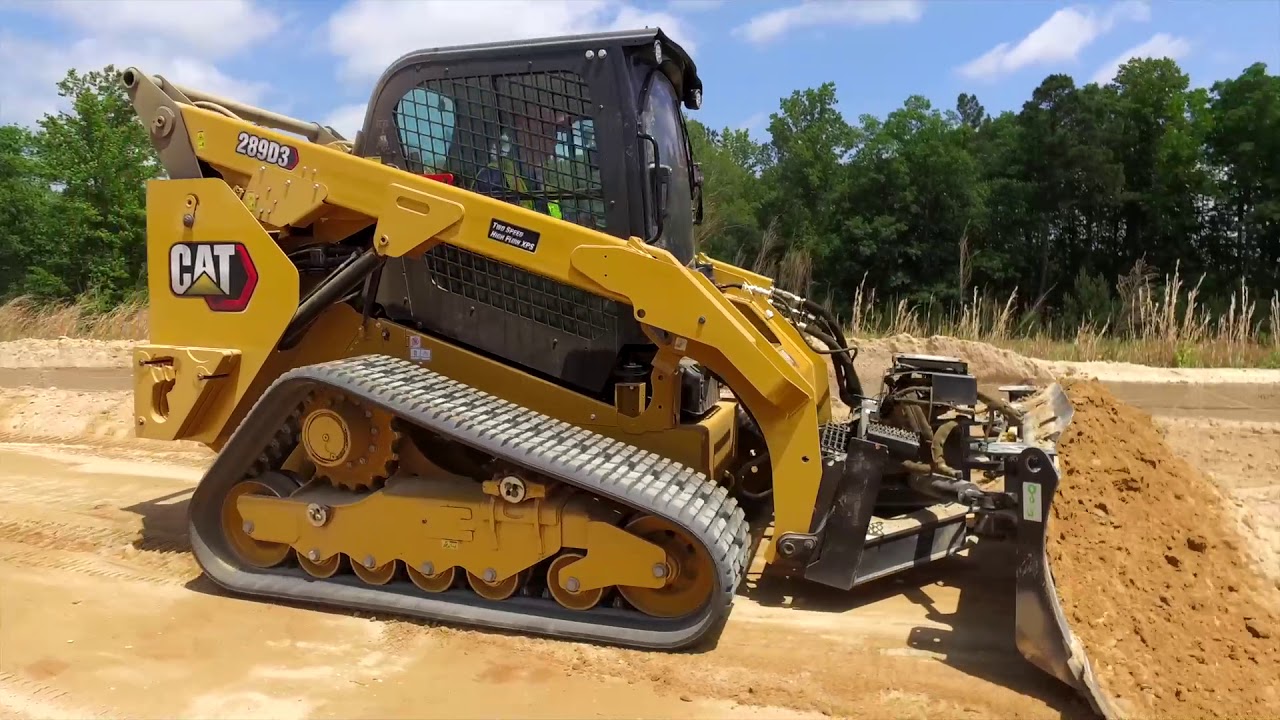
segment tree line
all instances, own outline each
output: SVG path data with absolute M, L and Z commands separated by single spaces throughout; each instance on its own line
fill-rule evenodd
M 974 94 L 959 94 L 954 108 L 941 109 L 915 94 L 884 118 L 864 114 L 853 121 L 839 112 L 834 83 L 793 92 L 770 118 L 766 140 L 756 142 L 745 129 L 713 129 L 690 119 L 691 143 L 705 175 L 706 219 L 698 231 L 700 248 L 718 257 L 771 274 L 790 287 L 826 301 L 844 318 L 857 293 L 874 290 L 878 298 L 953 309 L 978 294 L 1014 299 L 1018 312 L 1071 329 L 1080 321 L 1108 322 L 1118 318 L 1125 285 L 1175 273 L 1198 284 L 1201 303 L 1224 308 L 1243 284 L 1264 303 L 1280 290 L 1280 79 L 1259 62 L 1207 88 L 1194 88 L 1175 60 L 1133 59 L 1107 85 L 1077 85 L 1068 74 L 1048 75 L 1019 110 L 990 115 Z M 57 86 L 71 110 L 43 117 L 35 128 L 0 126 L 0 299 L 21 295 L 52 301 L 88 298 L 103 308 L 145 294 L 145 181 L 162 173 L 145 132 L 109 68 L 82 74 L 72 69 Z
M 884 118 L 864 114 L 852 122 L 838 111 L 834 83 L 791 93 L 770 118 L 767 141 L 755 142 L 746 130 L 714 130 L 692 122 L 691 138 L 707 179 L 707 218 L 699 239 L 708 253 L 757 268 L 846 309 L 859 289 L 875 289 L 876 297 L 950 309 L 981 295 L 1015 299 L 1018 310 L 1072 333 L 1080 322 L 1115 323 L 1123 319 L 1122 295 L 1137 282 L 1156 287 L 1175 272 L 1197 289 L 1200 303 L 1220 312 L 1244 286 L 1265 304 L 1280 288 L 1280 79 L 1260 63 L 1207 88 L 1194 88 L 1175 60 L 1132 59 L 1108 85 L 1078 85 L 1065 73 L 1046 76 L 1019 110 L 990 115 L 973 94 L 959 94 L 954 108 L 941 109 L 914 95 Z

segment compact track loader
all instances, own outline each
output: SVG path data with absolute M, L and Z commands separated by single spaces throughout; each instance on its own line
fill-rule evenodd
M 1017 544 L 1017 644 L 1030 661 L 1091 697 L 1100 714 L 1110 712 L 1062 615 L 1045 555 L 1045 523 L 1058 481 L 1054 442 L 1070 420 L 1071 405 L 1059 387 L 1009 389 L 1007 398 L 984 394 L 960 358 L 900 355 L 875 389 L 863 389 L 838 322 L 823 307 L 762 277 L 696 252 L 692 233 L 702 214 L 702 175 L 690 152 L 682 108 L 698 109 L 703 91 L 692 59 L 658 29 L 421 51 L 398 59 L 377 82 L 354 143 L 323 127 L 181 87 L 132 67 L 120 76 L 169 176 L 147 185 L 147 221 L 151 338 L 135 352 L 137 435 L 205 443 L 218 453 L 190 502 L 190 541 L 208 577 L 234 592 L 643 648 L 675 650 L 715 636 L 758 548 L 769 572 L 845 589 L 953 555 L 976 537 Z

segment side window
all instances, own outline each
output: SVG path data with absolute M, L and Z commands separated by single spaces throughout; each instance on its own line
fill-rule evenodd
M 455 129 L 455 116 L 453 100 L 437 92 L 419 87 L 411 90 L 403 96 L 397 105 L 395 118 L 409 170 L 416 173 L 429 173 L 444 172 Z
M 666 213 L 663 219 L 661 233 L 653 244 L 667 250 L 683 262 L 690 262 L 694 256 L 693 239 L 693 216 L 690 177 L 686 144 L 680 115 L 680 104 L 672 86 L 665 76 L 655 71 L 651 76 L 642 111 L 641 125 L 644 132 L 652 136 L 656 142 L 660 165 L 670 168 L 669 188 L 666 194 Z M 643 145 L 645 154 L 644 169 L 649 174 L 654 166 L 653 146 L 646 141 Z M 650 215 L 648 222 L 650 235 L 657 230 L 655 212 L 657 198 L 650 197 L 648 204 Z
M 606 211 L 601 189 L 602 188 L 593 119 L 585 118 L 573 121 L 569 127 L 557 129 L 555 155 L 556 175 L 565 185 L 573 190 L 564 200 L 564 215 L 581 224 L 604 229 Z
M 404 95 L 397 104 L 394 118 L 408 170 L 417 173 L 452 173 L 457 186 L 594 229 L 605 229 L 607 209 L 588 82 L 569 70 L 493 75 L 459 75 L 444 79 L 427 79 Z
M 503 173 L 499 182 L 490 183 L 511 192 L 522 206 L 591 228 L 606 228 L 606 207 L 594 129 L 593 109 L 588 83 L 575 73 L 567 71 L 549 71 L 496 76 L 495 81 L 499 112 L 505 140 L 502 153 L 491 159 L 491 164 L 500 163 Z

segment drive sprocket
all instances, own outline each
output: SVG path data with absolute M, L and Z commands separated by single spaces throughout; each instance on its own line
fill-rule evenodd
M 371 405 L 364 405 L 342 393 L 330 390 L 319 390 L 308 397 L 302 409 L 301 442 L 308 457 L 315 466 L 315 477 L 326 480 L 338 487 L 353 491 L 365 491 L 379 489 L 395 470 L 399 457 L 398 451 L 401 437 L 392 414 Z

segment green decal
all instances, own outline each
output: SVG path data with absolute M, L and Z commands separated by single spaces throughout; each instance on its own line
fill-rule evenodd
M 1023 484 L 1023 497 L 1022 508 L 1023 519 L 1034 522 L 1043 522 L 1042 496 L 1040 492 L 1041 486 L 1039 483 L 1027 482 Z

